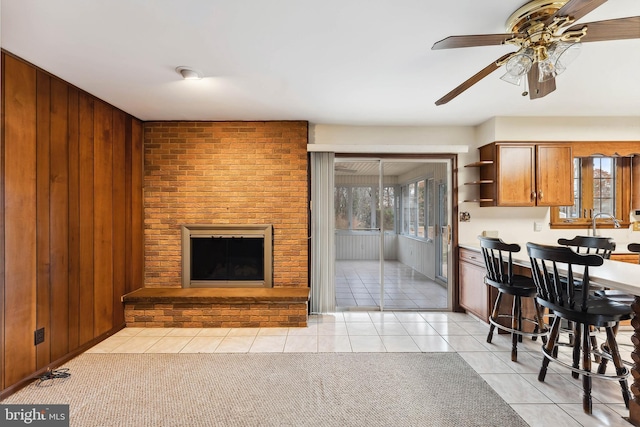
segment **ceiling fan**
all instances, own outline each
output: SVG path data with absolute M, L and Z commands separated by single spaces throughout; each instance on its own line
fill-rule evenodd
M 572 25 L 575 22 L 606 2 L 608 0 L 532 0 L 514 12 L 506 22 L 506 33 L 474 35 L 451 36 L 435 43 L 431 50 L 508 44 L 517 47 L 517 51 L 503 55 L 437 101 L 436 106 L 447 103 L 503 65 L 507 71 L 500 79 L 519 86 L 523 79 L 528 82 L 528 90 L 523 91 L 523 96 L 529 95 L 530 99 L 542 98 L 556 89 L 555 77 L 564 71 L 569 63 L 576 57 L 582 42 L 588 42 L 640 38 L 640 16 L 615 19 Z

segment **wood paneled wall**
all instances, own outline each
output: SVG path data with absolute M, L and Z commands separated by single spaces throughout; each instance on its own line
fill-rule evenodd
M 125 325 L 121 295 L 143 286 L 143 171 L 142 122 L 51 75 L 3 51 L 2 58 L 2 139 L 0 150 L 0 256 L 2 260 L 0 274 L 0 389 L 6 394 L 39 371 L 61 362 Z M 45 341 L 38 345 L 34 345 L 34 330 L 45 328 Z

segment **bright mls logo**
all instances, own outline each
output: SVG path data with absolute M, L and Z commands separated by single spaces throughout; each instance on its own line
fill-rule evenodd
M 69 405 L 0 405 L 0 426 L 26 426 L 24 425 L 43 427 L 69 427 Z

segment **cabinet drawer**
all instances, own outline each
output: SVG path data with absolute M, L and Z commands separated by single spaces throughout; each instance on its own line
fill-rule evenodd
M 482 255 L 479 251 L 472 250 L 464 248 L 459 248 L 459 258 L 460 262 L 466 262 L 480 266 L 484 268 L 484 263 Z

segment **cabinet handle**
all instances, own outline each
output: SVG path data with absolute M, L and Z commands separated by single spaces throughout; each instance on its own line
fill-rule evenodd
M 531 193 L 531 200 L 534 201 L 535 201 L 536 197 L 536 192 L 534 191 L 532 192 Z
M 543 199 L 543 193 L 544 192 L 540 191 L 538 193 L 538 199 L 541 200 Z

